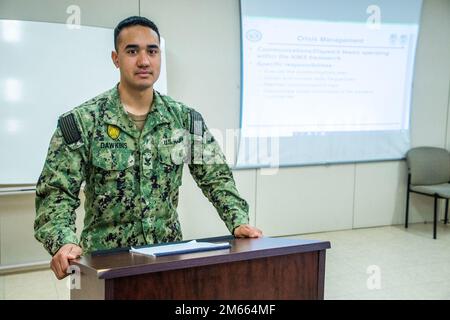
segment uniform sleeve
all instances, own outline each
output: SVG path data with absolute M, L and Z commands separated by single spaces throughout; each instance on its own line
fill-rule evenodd
M 249 223 L 248 213 L 249 209 L 248 203 L 238 193 L 232 173 L 220 148 L 217 142 L 211 134 L 202 120 L 203 132 L 203 137 L 198 135 L 192 134 L 192 144 L 189 168 L 194 179 L 204 194 L 214 206 L 230 232 L 231 234 L 237 226 Z
M 42 243 L 48 252 L 53 255 L 64 245 L 70 243 L 78 244 L 75 224 L 76 216 L 75 209 L 80 205 L 80 201 L 78 197 L 81 185 L 84 179 L 84 168 L 85 162 L 82 155 L 83 145 L 80 138 L 79 141 L 67 144 L 62 134 L 59 124 L 51 140 L 43 170 L 39 178 L 36 188 L 36 197 L 35 201 L 36 211 L 36 216 L 34 224 L 35 238 Z

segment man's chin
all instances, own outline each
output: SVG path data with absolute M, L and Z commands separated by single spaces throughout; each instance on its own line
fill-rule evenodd
M 142 83 L 133 83 L 132 86 L 135 90 L 142 91 L 148 90 L 153 88 L 153 83 L 145 82 L 147 83 L 140 82 Z

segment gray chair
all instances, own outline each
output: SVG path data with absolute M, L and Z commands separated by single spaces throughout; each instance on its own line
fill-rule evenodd
M 448 204 L 450 196 L 450 154 L 446 149 L 433 147 L 417 147 L 408 151 L 406 156 L 408 169 L 408 183 L 407 190 L 406 211 L 405 228 L 408 228 L 409 198 L 411 192 L 434 197 L 434 211 L 433 238 L 436 239 L 437 231 L 437 207 L 439 199 L 446 199 L 445 216 L 444 224 L 448 223 Z

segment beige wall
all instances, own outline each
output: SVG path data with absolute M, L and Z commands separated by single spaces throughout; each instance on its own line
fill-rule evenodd
M 239 128 L 240 74 L 239 0 L 136 0 L 132 1 L 110 0 L 81 1 L 41 0 L 0 0 L 0 18 L 55 22 L 65 22 L 67 18 L 66 7 L 74 3 L 81 7 L 81 24 L 112 27 L 123 17 L 140 13 L 152 19 L 158 24 L 167 46 L 168 91 L 171 96 L 193 106 L 203 114 L 210 128 Z M 238 188 L 250 204 L 251 221 L 264 230 L 267 235 L 282 235 L 393 224 L 401 223 L 404 218 L 406 168 L 403 161 L 286 168 L 273 176 L 262 176 L 259 170 L 244 170 L 234 171 Z M 447 39 L 450 32 L 450 0 L 425 0 L 417 55 L 413 97 L 412 128 L 412 145 L 450 146 L 449 109 L 450 43 Z M 34 214 L 33 195 L 0 196 L 0 261 L 2 265 L 41 260 L 48 258 L 40 246 L 33 240 L 32 225 Z M 217 214 L 195 185 L 186 168 L 181 189 L 179 210 L 185 239 L 226 234 L 226 229 Z M 430 220 L 432 216 L 432 202 L 425 198 L 413 195 L 411 205 L 414 221 Z

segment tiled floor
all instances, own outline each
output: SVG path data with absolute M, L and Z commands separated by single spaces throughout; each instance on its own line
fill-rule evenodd
M 332 248 L 327 251 L 325 286 L 325 299 L 450 299 L 450 225 L 438 224 L 438 239 L 432 240 L 432 224 L 413 224 L 406 230 L 401 226 L 393 226 L 303 235 L 297 237 L 330 241 Z
M 438 228 L 438 240 L 432 240 L 432 224 L 413 224 L 406 230 L 401 226 L 393 226 L 301 235 L 294 238 L 301 238 L 327 240 L 331 242 L 332 248 L 327 251 L 325 286 L 325 299 L 450 299 L 450 224 L 445 226 L 441 223 Z M 67 280 L 58 281 L 50 270 L 32 272 L 0 276 L 0 299 L 69 299 L 69 292 Z

